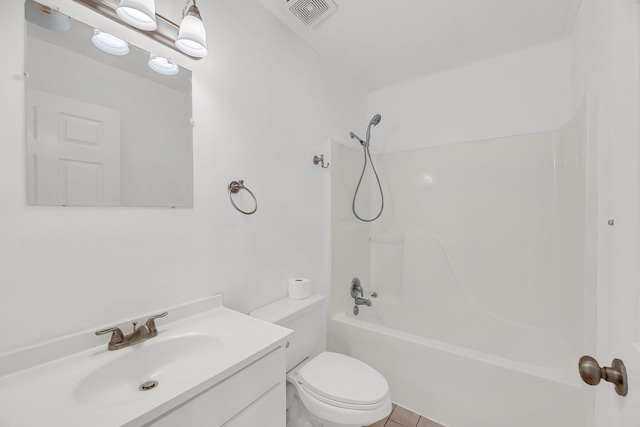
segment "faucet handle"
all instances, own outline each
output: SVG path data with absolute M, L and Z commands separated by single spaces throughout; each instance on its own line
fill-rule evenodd
M 358 297 L 358 293 L 362 298 L 364 293 L 360 280 L 356 277 L 355 276 L 352 280 L 351 285 L 351 297 L 354 298 L 354 299 Z
M 153 336 L 157 335 L 157 328 L 155 324 L 155 319 L 160 318 L 167 316 L 168 312 L 164 312 L 159 314 L 153 315 L 149 317 L 145 324 L 148 329 Z
M 112 332 L 110 343 L 116 344 L 124 341 L 124 335 L 121 330 L 121 329 L 117 327 L 112 327 L 114 328 L 111 328 L 95 332 L 95 335 L 103 335 Z

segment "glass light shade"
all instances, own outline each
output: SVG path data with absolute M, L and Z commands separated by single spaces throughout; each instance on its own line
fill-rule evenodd
M 195 16 L 189 15 L 185 15 L 180 26 L 179 33 L 175 43 L 178 49 L 190 56 L 201 58 L 207 56 L 206 33 L 202 20 Z
M 96 29 L 91 39 L 93 44 L 98 48 L 103 51 L 110 54 L 118 56 L 128 55 L 129 51 L 128 43 L 127 42 L 109 34 Z
M 130 25 L 142 30 L 149 31 L 153 31 L 157 29 L 157 26 L 155 12 L 155 4 L 154 0 L 121 0 L 116 10 L 116 12 L 121 19 Z
M 150 54 L 150 58 L 148 62 L 149 67 L 154 71 L 161 74 L 166 75 L 176 75 L 179 71 L 179 66 L 170 59 L 162 57 L 159 57 L 153 54 Z

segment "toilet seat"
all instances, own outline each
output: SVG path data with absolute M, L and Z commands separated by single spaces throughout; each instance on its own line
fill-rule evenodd
M 388 384 L 382 375 L 368 365 L 356 359 L 342 354 L 330 352 L 323 352 L 311 360 L 297 371 L 294 375 L 295 381 L 299 383 L 303 390 L 315 398 L 327 404 L 347 409 L 370 410 L 383 406 L 389 395 Z
M 382 375 L 365 363 L 345 355 L 329 352 L 323 352 L 306 363 L 299 365 L 288 374 L 287 378 L 295 387 L 301 400 L 309 412 L 322 419 L 336 423 L 352 425 L 367 425 L 386 417 L 391 411 L 391 400 L 388 388 L 388 384 Z
M 348 403 L 342 402 L 338 400 L 333 400 L 317 394 L 305 387 L 304 385 L 300 384 L 300 388 L 302 388 L 306 394 L 317 400 L 326 404 L 332 406 L 339 408 L 355 410 L 360 410 L 364 411 L 371 410 L 381 407 L 385 404 L 384 398 L 375 404 L 368 405 L 364 404 L 358 404 Z

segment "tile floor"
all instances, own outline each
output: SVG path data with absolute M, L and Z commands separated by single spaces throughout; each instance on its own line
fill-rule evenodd
M 409 410 L 394 404 L 393 403 L 393 408 L 389 417 L 367 427 L 445 427 L 441 425 Z

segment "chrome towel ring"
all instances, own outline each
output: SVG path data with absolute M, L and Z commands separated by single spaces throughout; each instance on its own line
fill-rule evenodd
M 229 194 L 229 199 L 233 207 L 238 211 L 246 215 L 250 215 L 256 212 L 258 207 L 257 200 L 255 196 L 244 184 L 243 179 L 238 181 L 233 181 L 229 184 L 228 188 Z M 250 194 L 254 201 L 255 205 L 253 211 L 245 211 L 239 208 L 234 201 L 232 195 L 237 193 L 241 190 L 246 190 Z

